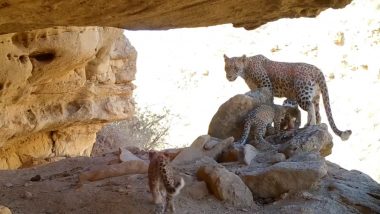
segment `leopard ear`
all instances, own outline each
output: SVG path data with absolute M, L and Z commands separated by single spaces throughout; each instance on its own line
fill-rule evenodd
M 228 59 L 227 55 L 225 54 L 223 55 L 224 59 Z

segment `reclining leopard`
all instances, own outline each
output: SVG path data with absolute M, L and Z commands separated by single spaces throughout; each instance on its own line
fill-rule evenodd
M 333 119 L 331 111 L 327 86 L 323 73 L 315 66 L 305 63 L 290 63 L 273 61 L 262 55 L 256 55 L 251 57 L 247 57 L 244 55 L 241 57 L 233 57 L 229 58 L 224 54 L 226 77 L 229 81 L 233 81 L 239 76 L 243 78 L 251 90 L 266 87 L 270 89 L 275 97 L 285 97 L 291 100 L 296 100 L 300 107 L 308 113 L 306 126 L 311 125 L 320 124 L 321 120 L 319 109 L 320 94 L 322 94 L 323 101 L 328 120 L 333 132 L 343 140 L 347 140 L 353 132 L 351 130 L 341 131 L 337 128 Z

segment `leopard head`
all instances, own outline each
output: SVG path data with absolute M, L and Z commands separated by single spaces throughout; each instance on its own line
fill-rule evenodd
M 301 123 L 301 113 L 299 109 L 297 103 L 296 106 L 283 106 L 284 110 L 283 114 L 284 114 L 283 120 L 281 120 L 281 130 L 292 130 L 297 129 L 300 127 Z
M 236 80 L 236 79 L 238 76 L 242 76 L 243 78 L 245 64 L 246 56 L 244 55 L 241 57 L 232 57 L 230 58 L 225 55 L 224 54 L 225 68 L 226 76 L 227 80 L 232 81 Z

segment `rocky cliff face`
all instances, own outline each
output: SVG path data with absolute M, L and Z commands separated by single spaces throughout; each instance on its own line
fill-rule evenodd
M 74 0 L 60 1 L 49 1 L 45 0 L 25 1 L 8 0 L 0 2 L 0 34 L 8 33 L 55 26 L 65 26 L 69 25 L 78 26 L 108 26 L 129 29 L 165 29 L 187 27 L 198 27 L 230 23 L 237 27 L 243 27 L 247 29 L 253 29 L 268 22 L 282 18 L 309 17 L 314 17 L 327 8 L 342 8 L 351 2 L 351 0 L 321 0 L 307 1 L 289 0 L 285 1 L 281 0 L 272 1 L 262 0 L 235 0 L 197 1 L 193 0 L 187 1 L 172 0 L 160 1 L 143 1 L 121 0 L 107 1 L 103 0 L 89 1 L 78 1 Z
M 102 127 L 102 123 L 127 118 L 133 113 L 134 105 L 131 97 L 134 87 L 131 82 L 134 78 L 136 67 L 136 51 L 124 36 L 122 29 L 97 27 L 55 27 L 51 28 L 18 33 L 7 34 L 0 36 L 0 138 L 0 169 L 15 168 L 28 165 L 47 158 L 65 157 L 90 154 L 95 138 L 96 132 Z

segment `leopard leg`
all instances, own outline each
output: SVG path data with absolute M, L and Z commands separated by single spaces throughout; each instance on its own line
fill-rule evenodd
M 174 213 L 175 211 L 173 196 L 174 197 L 172 194 L 168 193 L 167 192 L 166 201 L 166 205 L 165 212 Z
M 248 116 L 248 117 L 245 121 L 243 133 L 241 138 L 238 144 L 243 145 L 244 145 L 248 142 L 247 141 L 250 131 L 252 123 L 251 125 L 251 123 L 250 116 Z
M 266 132 L 266 128 L 267 126 L 263 124 L 257 124 L 255 127 L 255 138 L 257 139 L 258 143 L 263 144 L 267 144 L 267 142 L 264 138 Z
M 159 178 L 155 177 L 153 177 L 155 178 L 149 177 L 149 187 L 152 194 L 153 200 L 155 204 L 162 204 L 162 196 L 160 190 L 160 183 Z
M 313 103 L 315 110 L 316 124 L 320 124 L 321 122 L 320 108 L 319 105 L 320 100 L 320 96 L 319 94 L 317 95 L 313 98 Z
M 315 125 L 316 123 L 316 119 L 315 110 L 314 106 L 312 102 L 306 98 L 307 99 L 303 99 L 300 101 L 298 101 L 300 106 L 303 110 L 307 111 L 308 115 L 307 116 L 307 122 L 305 126 L 306 127 L 310 125 Z
M 307 111 L 308 115 L 307 120 L 305 127 L 311 125 L 316 125 L 316 120 L 315 107 L 313 103 L 312 96 L 315 92 L 315 83 L 308 81 L 297 82 L 296 84 L 300 85 L 297 92 L 297 102 L 302 109 L 306 111 Z
M 274 128 L 275 134 L 280 133 L 281 129 L 281 125 L 283 121 L 284 119 L 285 121 L 285 117 L 281 116 L 282 117 L 275 117 L 273 118 Z

